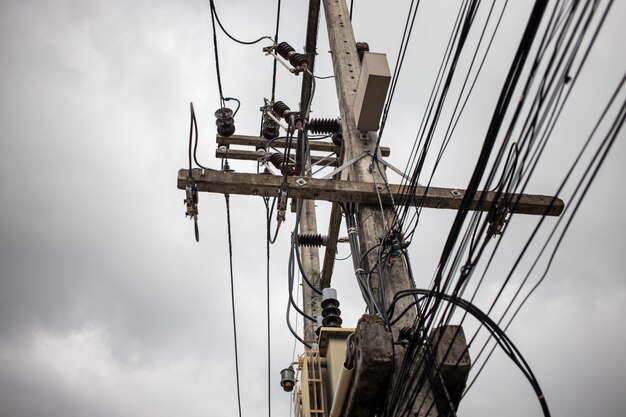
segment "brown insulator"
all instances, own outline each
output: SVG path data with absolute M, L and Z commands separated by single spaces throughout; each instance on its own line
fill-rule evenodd
M 219 135 L 224 137 L 228 137 L 233 135 L 235 131 L 234 119 L 232 110 L 224 107 L 219 109 L 215 112 L 217 131 Z
M 308 124 L 308 129 L 311 133 L 318 134 L 327 134 L 329 135 L 340 132 L 341 128 L 339 121 L 339 119 L 311 119 Z
M 283 118 L 288 121 L 288 116 L 291 111 L 290 109 L 284 102 L 280 101 L 276 101 L 272 107 L 274 111 L 278 116 Z
M 326 246 L 328 237 L 320 234 L 298 234 L 297 237 L 299 246 L 310 247 L 317 247 Z
M 266 113 L 263 117 L 262 131 L 262 135 L 265 139 L 270 140 L 275 138 L 279 136 L 280 131 L 279 130 L 279 125 Z
M 293 47 L 286 42 L 280 42 L 276 48 L 276 52 L 282 57 L 287 60 L 295 67 L 303 67 L 308 66 L 308 61 L 304 55 L 296 52 Z
M 284 174 L 291 176 L 296 176 L 297 172 L 293 166 L 285 163 L 284 159 L 284 155 L 280 153 L 272 153 L 268 158 L 269 162 L 271 163 Z

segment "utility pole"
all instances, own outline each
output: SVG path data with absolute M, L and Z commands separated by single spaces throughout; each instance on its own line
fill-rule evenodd
M 357 128 L 353 107 L 355 100 L 361 67 L 347 4 L 345 0 L 323 0 L 324 9 L 332 58 L 341 117 L 345 159 L 350 160 L 364 152 L 373 156 L 376 151 L 376 133 L 370 131 L 364 136 Z M 378 246 L 393 222 L 394 214 L 392 207 L 386 207 L 381 210 L 381 206 L 366 204 L 356 204 L 357 230 L 361 247 L 361 253 L 366 254 L 363 269 L 371 272 L 370 280 L 374 297 L 385 300 L 384 305 L 389 305 L 397 292 L 412 288 L 410 276 L 405 261 L 397 262 L 390 266 L 386 274 L 387 279 L 383 288 L 379 287 L 379 278 L 375 266 L 378 260 L 377 250 L 371 250 Z M 349 170 L 350 181 L 385 183 L 384 172 L 372 163 L 372 158 L 362 158 L 354 163 Z M 435 400 L 429 389 L 421 389 L 418 395 L 416 404 L 426 403 L 427 407 L 420 407 L 419 416 L 436 415 L 436 408 L 428 406 Z M 392 341 L 399 341 L 400 329 L 413 326 L 415 318 L 414 310 L 409 310 L 392 328 Z M 396 346 L 393 357 L 393 373 L 390 383 L 392 387 L 397 383 L 404 355 L 404 349 L 400 346 Z M 402 311 L 410 302 L 410 298 L 404 298 L 397 307 Z M 354 384 L 357 391 L 359 385 L 366 385 L 373 381 L 358 381 Z M 426 414 L 430 409 L 432 413 Z
M 309 6 L 305 47 L 305 54 L 310 72 L 313 73 L 315 60 L 320 4 L 320 0 L 311 0 Z M 320 264 L 318 248 L 313 246 L 301 247 L 303 268 L 304 272 L 315 287 L 320 288 Z M 318 234 L 315 205 L 315 200 L 302 200 L 302 216 L 300 224 L 301 233 L 311 235 Z M 314 290 L 307 285 L 302 285 L 304 313 L 314 318 L 320 315 L 320 300 Z M 313 77 L 307 72 L 303 72 L 303 76 L 300 106 L 302 120 L 307 120 L 309 116 L 308 104 L 311 100 Z M 316 339 L 315 330 L 315 323 L 309 323 L 305 321 L 303 327 L 304 340 L 310 343 L 314 343 Z M 302 147 L 298 145 L 296 157 L 296 170 L 300 170 L 302 166 L 310 165 L 310 156 L 301 152 Z M 298 134 L 298 141 L 304 141 L 304 131 L 300 130 Z M 311 177 L 310 169 L 305 172 L 306 177 Z
M 302 269 L 317 291 L 330 286 L 342 214 L 341 204 L 352 205 L 357 224 L 353 231 L 357 233 L 360 253 L 365 255 L 359 268 L 367 272 L 373 299 L 381 301 L 381 311 L 372 311 L 363 316 L 351 337 L 355 352 L 353 375 L 345 388 L 337 414 L 346 417 L 372 417 L 385 398 L 402 380 L 401 372 L 406 348 L 396 342 L 402 339 L 402 330 L 413 327 L 416 317 L 415 309 L 409 309 L 412 299 L 406 297 L 396 301 L 396 311 L 407 311 L 389 328 L 381 317 L 387 314 L 386 308 L 398 292 L 414 288 L 407 264 L 401 255 L 394 263 L 379 265 L 378 248 L 394 224 L 394 203 L 405 190 L 399 185 L 387 184 L 384 165 L 377 163 L 390 153 L 389 148 L 377 147 L 376 131 L 358 131 L 354 108 L 361 67 L 346 0 L 322 0 L 333 64 L 341 121 L 342 146 L 325 142 L 306 143 L 305 126 L 301 127 L 291 146 L 297 150 L 294 156 L 288 148 L 287 154 L 296 161 L 297 172 L 304 172 L 302 176 L 255 174 L 200 169 L 180 170 L 178 174 L 178 188 L 188 190 L 188 214 L 197 199 L 190 198 L 190 188 L 194 191 L 269 197 L 276 197 L 285 190 L 291 199 L 301 199 L 300 232 L 307 234 L 317 234 L 315 200 L 332 202 L 332 207 L 323 268 L 321 272 L 318 247 L 301 246 Z M 445 326 L 434 330 L 428 337 L 436 341 L 437 350 L 431 353 L 439 379 L 432 378 L 432 369 L 422 366 L 419 370 L 423 382 L 409 413 L 414 417 L 448 415 L 457 406 L 469 369 L 469 357 L 462 329 L 457 326 Z M 345 337 L 353 330 L 321 329 L 320 336 L 316 335 L 314 323 L 305 322 L 303 327 L 304 339 L 308 344 L 319 343 L 319 351 L 301 361 L 305 373 L 313 372 L 314 376 L 302 384 L 302 389 L 314 401 L 299 411 L 303 417 L 328 417 L 338 401 L 323 390 L 333 391 L 334 395 L 341 391 L 334 363 L 341 369 L 345 352 L 350 349 Z M 261 137 L 235 135 L 228 137 L 217 136 L 216 157 L 266 162 L 271 153 L 265 147 L 268 141 Z M 565 206 L 561 200 L 545 196 L 513 194 L 504 212 L 558 216 Z M 417 206 L 441 209 L 458 209 L 464 197 L 465 190 L 418 186 L 410 203 Z M 313 74 L 320 7 L 320 0 L 310 0 L 305 48 L 308 70 Z M 300 119 L 308 121 L 313 79 L 311 74 L 301 68 L 303 79 L 300 104 Z M 303 311 L 312 318 L 320 315 L 320 297 L 313 288 L 303 284 Z M 477 192 L 470 204 L 470 210 L 486 211 L 491 209 L 499 197 L 495 192 Z M 331 166 L 341 167 L 323 179 L 311 177 L 311 163 L 324 160 Z M 274 148 L 287 148 L 290 144 L 285 140 L 277 139 L 272 142 Z M 324 152 L 326 156 L 314 155 L 302 151 L 307 148 L 311 151 Z M 230 145 L 249 147 L 255 150 L 229 149 Z M 339 353 L 331 353 L 333 343 L 340 346 Z M 328 354 L 322 359 L 324 349 Z M 442 391 L 447 394 L 442 401 Z

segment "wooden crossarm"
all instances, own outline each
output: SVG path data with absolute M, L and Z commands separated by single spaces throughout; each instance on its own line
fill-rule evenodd
M 351 202 L 363 204 L 379 204 L 379 197 L 384 205 L 392 205 L 392 200 L 387 191 L 386 187 L 372 183 L 336 180 L 327 180 L 292 176 L 287 178 L 290 197 L 311 200 L 321 200 L 333 202 Z M 267 174 L 256 174 L 197 169 L 193 169 L 192 174 L 199 191 L 238 195 L 254 195 L 268 197 L 276 196 L 283 180 L 282 176 Z M 557 216 L 563 211 L 564 203 L 560 198 L 541 195 L 513 194 L 509 208 L 510 212 L 523 214 Z M 415 191 L 416 198 L 412 199 L 411 205 L 441 209 L 459 209 L 465 190 L 446 188 L 418 186 Z M 483 192 L 476 193 L 470 205 L 470 210 L 481 211 L 489 210 L 496 196 L 496 192 Z M 189 171 L 182 168 L 178 174 L 178 189 L 184 189 Z M 389 188 L 394 197 L 393 201 L 398 202 L 402 187 L 392 183 Z M 481 202 L 482 193 L 484 197 Z

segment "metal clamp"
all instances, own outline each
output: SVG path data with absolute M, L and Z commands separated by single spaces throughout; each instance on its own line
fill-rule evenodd
M 287 207 L 288 191 L 288 183 L 283 182 L 279 190 L 279 194 L 277 208 L 277 222 L 285 222 L 285 216 Z
M 184 203 L 186 207 L 185 217 L 190 217 L 194 222 L 194 228 L 195 238 L 198 243 L 199 241 L 199 232 L 197 220 L 198 216 L 198 194 L 197 185 L 195 181 L 191 175 L 186 178 L 187 179 L 185 188 L 186 196 Z

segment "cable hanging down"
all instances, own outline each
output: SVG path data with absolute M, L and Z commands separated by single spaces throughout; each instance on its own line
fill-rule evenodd
M 241 406 L 240 385 L 238 352 L 236 320 L 235 303 L 234 281 L 233 266 L 232 234 L 231 230 L 230 211 L 229 195 L 225 193 L 228 235 L 229 257 L 230 278 L 231 294 L 232 317 L 233 325 L 234 348 L 236 377 L 237 395 L 239 417 L 242 417 Z

